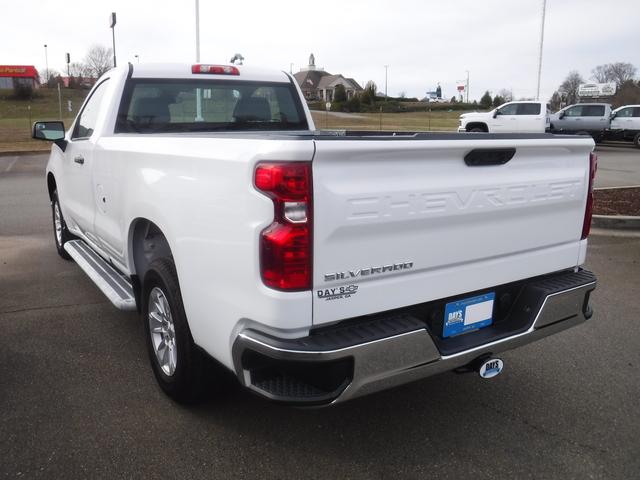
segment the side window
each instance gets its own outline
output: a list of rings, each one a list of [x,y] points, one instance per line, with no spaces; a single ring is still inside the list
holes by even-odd
[[[539,115],[541,108],[540,104],[536,103],[523,103],[519,104],[518,111],[517,115]]]
[[[565,116],[568,117],[577,117],[582,116],[582,112],[583,108],[582,106],[577,105],[575,106],[568,108],[570,109],[565,110]]]
[[[108,80],[106,80],[96,87],[88,101],[79,115],[71,139],[90,138],[95,128],[98,115]]]
[[[634,110],[633,117],[640,117],[640,107],[635,107]]]
[[[518,106],[520,104],[514,103],[513,104],[509,104],[501,108],[500,109],[499,111],[501,115],[515,115],[517,114]]]
[[[604,116],[605,112],[605,108],[604,106],[594,105],[587,105],[583,106],[582,116],[595,117],[599,117]]]
[[[632,117],[633,115],[633,108],[626,108],[619,110],[616,115],[617,117],[622,118]]]

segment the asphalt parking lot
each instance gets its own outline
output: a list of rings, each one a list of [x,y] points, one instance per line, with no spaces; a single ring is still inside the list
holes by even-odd
[[[596,145],[596,152],[598,155],[598,173],[595,184],[595,188],[621,186],[636,186],[640,185],[640,150],[629,144],[616,144]]]
[[[640,305],[635,302],[640,292],[640,237],[592,236],[587,265],[598,275],[599,285],[592,299],[596,315],[586,324],[503,355],[505,373],[485,382],[475,375],[445,374],[328,409],[303,410],[271,405],[231,385],[227,392],[191,409],[174,404],[159,391],[147,361],[142,324],[136,315],[116,311],[73,262],[62,261],[55,252],[43,173],[46,156],[0,157],[0,475],[7,478],[504,478],[637,478],[640,465]],[[600,153],[600,182],[633,177],[620,171],[631,168],[636,160],[636,184],[640,184],[640,152],[621,148],[622,154]]]

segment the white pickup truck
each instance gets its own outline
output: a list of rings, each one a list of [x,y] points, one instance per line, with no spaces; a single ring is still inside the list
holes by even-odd
[[[514,101],[503,104],[488,112],[473,112],[460,115],[458,132],[518,133],[544,133],[550,126],[549,116],[547,106],[544,102],[534,101]]]
[[[32,136],[54,142],[46,171],[56,246],[62,258],[73,258],[117,308],[142,312],[152,369],[162,389],[177,401],[190,402],[202,395],[202,385],[219,377],[211,358],[235,373],[241,384],[265,398],[298,405],[332,404],[448,370],[477,371],[486,379],[499,373],[504,365],[496,354],[582,323],[593,314],[588,299],[597,282],[593,274],[579,267],[585,260],[591,217],[593,181],[596,165],[591,138],[522,134],[441,134],[398,132],[317,132],[298,85],[289,74],[233,66],[142,64],[116,67],[97,81],[68,132],[60,122],[35,122]]]

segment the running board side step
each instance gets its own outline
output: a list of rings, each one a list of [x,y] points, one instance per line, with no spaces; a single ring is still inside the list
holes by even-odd
[[[112,266],[96,253],[82,240],[72,240],[67,242],[63,245],[66,252],[73,258],[78,265],[89,277],[117,309],[128,311],[136,310],[136,302],[132,286],[129,280],[124,276],[115,270]]]

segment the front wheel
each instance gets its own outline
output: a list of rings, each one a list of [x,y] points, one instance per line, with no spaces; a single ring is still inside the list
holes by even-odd
[[[64,248],[64,244],[74,238],[68,230],[63,216],[58,197],[57,190],[52,194],[52,216],[54,232],[54,240],[58,254],[65,260],[70,260],[71,258]]]
[[[634,145],[636,148],[640,148],[640,133],[639,133],[637,134],[636,134],[633,141]]]
[[[154,260],[145,276],[143,287],[143,307],[142,312],[149,355],[154,375],[161,388],[168,396],[181,403],[191,403],[200,399],[204,392],[204,356],[197,348],[193,341],[185,313],[175,266],[171,259],[162,258]]]

